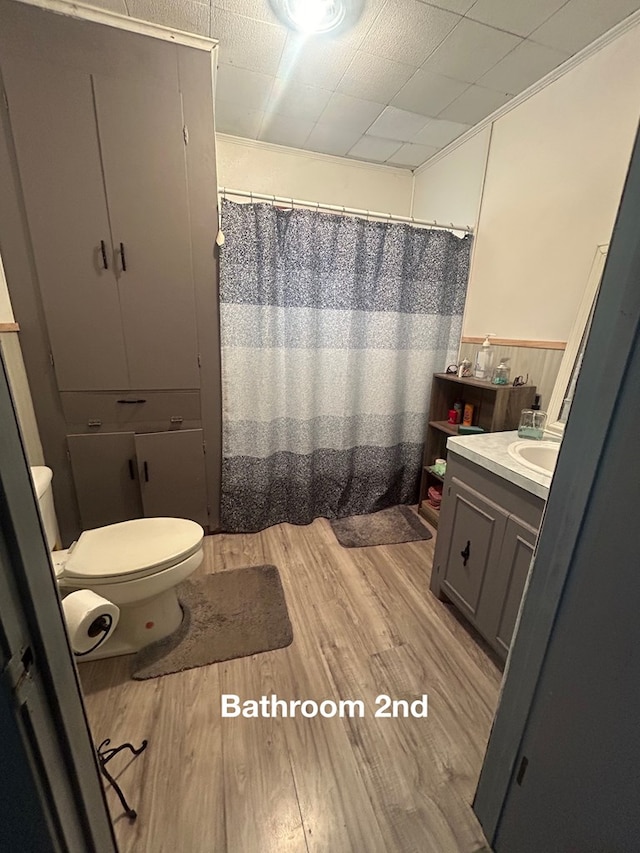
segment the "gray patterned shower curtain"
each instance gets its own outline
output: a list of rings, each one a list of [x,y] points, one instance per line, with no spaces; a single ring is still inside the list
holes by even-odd
[[[222,225],[226,240],[220,254],[220,292],[223,398],[222,526],[230,532],[254,532],[280,522],[305,524],[320,516],[332,518],[372,512],[392,505],[416,502],[432,374],[456,359],[468,278],[471,236],[457,237],[453,233],[303,210],[282,210],[267,204],[239,204],[223,200]]]

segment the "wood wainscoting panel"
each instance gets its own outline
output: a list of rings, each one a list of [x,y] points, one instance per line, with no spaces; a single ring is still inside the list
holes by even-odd
[[[505,346],[494,343],[494,366],[498,364],[502,358],[508,357],[511,370],[510,377],[511,382],[517,376],[521,375],[528,378],[529,384],[534,384],[542,398],[542,407],[544,411],[549,404],[564,353],[564,343],[562,349],[519,346]],[[474,364],[477,351],[481,344],[466,343],[464,337],[459,352],[459,362],[467,357]]]

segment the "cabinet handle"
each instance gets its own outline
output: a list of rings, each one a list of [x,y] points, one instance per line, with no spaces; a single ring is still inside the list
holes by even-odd
[[[135,480],[135,473],[134,464],[132,459],[128,459],[128,463],[130,478],[131,480]]]
[[[148,465],[147,461],[144,461],[143,465],[144,475],[145,482],[149,482],[149,476]]]
[[[137,404],[146,403],[146,398],[132,398],[130,399],[118,399],[117,402],[119,404]]]
[[[120,253],[121,257],[122,269],[123,272],[127,271],[126,259],[125,252],[124,244],[120,241]]]
[[[107,257],[105,241],[101,240],[100,242],[103,267],[104,270],[108,270],[108,261]]]
[[[466,566],[470,555],[470,542],[468,539],[466,546],[464,550],[459,553],[463,559],[463,566],[467,567]]]

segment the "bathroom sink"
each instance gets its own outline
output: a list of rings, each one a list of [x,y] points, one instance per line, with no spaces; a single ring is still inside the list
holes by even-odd
[[[557,460],[560,444],[552,441],[520,440],[509,445],[508,450],[510,456],[520,463],[533,470],[549,476],[553,473]]]

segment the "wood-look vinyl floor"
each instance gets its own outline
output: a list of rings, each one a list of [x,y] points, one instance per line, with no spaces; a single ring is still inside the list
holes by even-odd
[[[139,814],[135,824],[125,819],[113,791],[106,792],[122,853],[443,853],[473,853],[486,843],[470,807],[498,695],[500,673],[450,611],[428,589],[434,541],[346,550],[337,543],[326,520],[320,519],[308,526],[279,525],[254,535],[214,535],[206,539],[206,558],[198,573],[224,571],[243,566],[274,562],[280,571],[295,634],[291,647],[142,682],[129,680],[129,659],[119,658],[80,664],[86,706],[96,744],[108,736],[113,742],[149,740],[147,751],[133,761],[120,754],[109,765]],[[366,708],[365,718],[220,718],[220,693],[236,693],[244,700],[274,693],[283,699],[362,699]],[[384,692],[394,699],[414,699],[428,693],[428,718],[375,718],[375,698]]]

